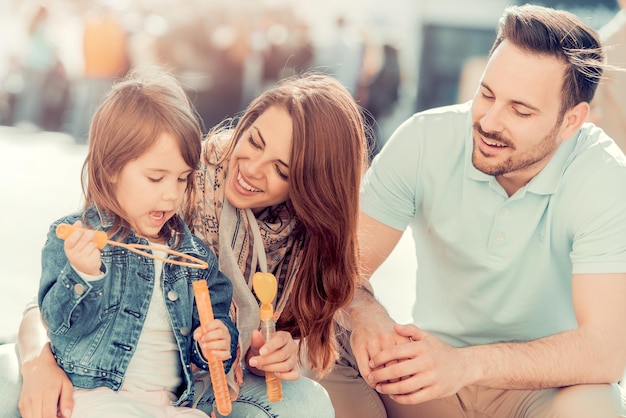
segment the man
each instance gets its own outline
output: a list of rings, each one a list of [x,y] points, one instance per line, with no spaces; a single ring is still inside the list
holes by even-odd
[[[426,417],[430,418],[485,417],[614,417],[626,413],[617,384],[626,363],[626,157],[604,132],[585,121],[602,69],[604,57],[596,33],[570,13],[532,5],[507,8],[503,16],[478,89],[471,103],[430,110],[414,115],[397,129],[372,165],[363,182],[360,238],[362,271],[366,278],[386,259],[410,223],[413,230],[418,261],[414,325],[396,325],[365,284],[357,293],[349,311],[351,329],[339,334],[341,357],[333,373],[319,380],[330,392],[338,417]]]

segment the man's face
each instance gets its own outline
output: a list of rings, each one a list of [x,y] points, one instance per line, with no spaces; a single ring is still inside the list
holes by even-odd
[[[474,143],[472,162],[477,169],[496,178],[510,194],[530,181],[546,164],[564,139],[560,135],[562,122],[561,107],[561,93],[565,64],[552,57],[531,54],[504,40],[493,53],[487,65],[472,104],[473,135]]]

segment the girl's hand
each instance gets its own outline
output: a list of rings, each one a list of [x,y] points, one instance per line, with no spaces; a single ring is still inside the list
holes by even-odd
[[[205,326],[196,328],[193,337],[197,341],[200,348],[205,359],[208,359],[209,354],[210,354],[223,361],[231,358],[230,347],[231,341],[231,337],[227,327],[220,319],[214,319]]]
[[[64,242],[64,248],[67,258],[75,269],[81,273],[93,276],[97,276],[101,274],[101,254],[95,242],[91,241],[95,235],[95,231],[91,230],[75,229]],[[82,228],[82,222],[77,221],[74,225]]]
[[[297,367],[298,361],[298,345],[293,339],[290,333],[283,331],[278,331],[272,337],[270,341],[265,342],[262,334],[259,330],[255,330],[252,334],[251,339],[251,345],[246,355],[246,361],[249,370],[258,375],[263,375],[267,372],[274,372],[283,380],[295,380],[299,378],[300,374]]]

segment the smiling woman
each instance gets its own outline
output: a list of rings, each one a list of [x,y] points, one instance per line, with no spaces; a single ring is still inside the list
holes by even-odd
[[[218,254],[220,265],[233,282],[242,369],[229,375],[233,389],[237,392],[241,384],[240,402],[234,401],[232,413],[243,416],[335,416],[326,391],[312,381],[299,375],[297,363],[304,359],[321,373],[328,371],[335,362],[335,314],[347,304],[359,279],[357,258],[356,231],[359,186],[366,159],[366,140],[361,111],[348,91],[332,77],[312,73],[286,79],[254,100],[232,130],[219,128],[210,133],[204,145],[201,169],[197,179],[198,203],[194,231]],[[279,281],[275,309],[278,331],[271,341],[265,342],[259,330],[259,303],[250,290],[252,276],[257,271],[273,273]],[[284,400],[268,405],[265,400],[265,372],[278,373],[283,381]],[[197,406],[205,411],[212,398],[210,391]]]

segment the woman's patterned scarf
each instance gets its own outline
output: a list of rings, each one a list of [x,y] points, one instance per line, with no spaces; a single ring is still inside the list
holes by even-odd
[[[231,313],[240,333],[238,356],[229,375],[229,382],[236,395],[242,382],[241,372],[242,355],[248,351],[251,332],[259,327],[259,303],[252,292],[252,275],[259,270],[274,273],[278,280],[278,292],[275,304],[276,320],[285,307],[297,270],[303,242],[295,237],[298,226],[298,221],[290,201],[266,209],[255,217],[251,210],[235,208],[225,199],[224,186],[229,161],[217,164],[224,151],[226,143],[220,139],[208,139],[205,144],[200,167],[196,175],[197,210],[194,220],[194,231],[218,256],[221,271],[228,276],[233,284],[233,302]],[[260,238],[263,245],[255,242],[255,236]],[[260,265],[265,258],[267,266]],[[264,251],[265,255],[258,253]]]

